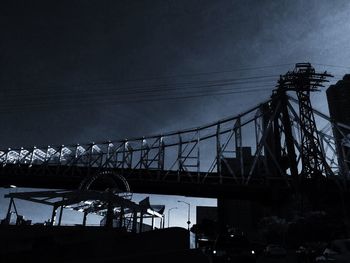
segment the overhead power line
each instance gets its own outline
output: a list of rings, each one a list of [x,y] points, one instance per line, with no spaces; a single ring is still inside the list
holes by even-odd
[[[312,63],[312,64],[321,66],[330,67],[339,68],[350,69],[350,66],[335,65],[326,64],[316,63]]]
[[[273,80],[277,79],[278,75],[262,75],[260,76],[255,76],[236,78],[215,79],[207,80],[202,80],[182,82],[162,83],[156,83],[144,85],[137,85],[129,86],[128,83],[119,83],[108,81],[96,83],[92,83],[84,85],[72,85],[68,86],[64,85],[60,86],[40,85],[36,85],[30,84],[30,90],[27,85],[16,89],[12,88],[6,91],[14,92],[33,91],[39,90],[40,92],[47,91],[53,92],[52,91],[53,88],[57,89],[62,90],[69,88],[75,90],[78,88],[84,90],[88,87],[98,88],[101,89],[101,84],[105,84],[109,85],[108,88],[115,90],[122,90],[126,88],[130,89],[138,89],[161,88],[171,87],[175,88],[180,87],[185,87],[195,85],[217,84],[220,83],[235,83],[239,84],[244,83],[253,83],[254,81],[259,82],[265,81],[269,79]],[[106,86],[102,87],[106,89]]]
[[[28,104],[24,104],[18,105],[14,107],[10,105],[0,105],[0,112],[11,112],[20,110],[27,109],[31,110],[35,108],[50,107],[54,107],[60,105],[66,107],[74,106],[73,107],[93,104],[94,105],[107,104],[111,103],[115,105],[145,102],[154,102],[170,100],[188,99],[193,98],[213,96],[217,96],[237,94],[267,91],[267,88],[251,88],[251,89],[235,91],[222,92],[218,92],[214,91],[212,92],[198,93],[186,95],[168,96],[154,96],[142,97],[119,99],[117,100],[116,98],[110,97],[99,100],[93,100],[95,101],[85,99],[83,100],[78,99],[77,101],[68,101],[62,102],[58,101],[54,102],[46,102]]]
[[[249,88],[249,86],[262,84],[265,86],[273,87],[275,82],[273,82],[270,80],[262,80],[258,81],[253,81],[231,82],[219,82],[211,84],[202,85],[184,86],[170,86],[162,88],[150,88],[146,89],[142,88],[123,88],[109,87],[90,90],[71,90],[73,91],[59,90],[27,93],[9,93],[4,96],[5,100],[23,98],[35,100],[36,99],[44,99],[55,98],[55,99],[74,96],[75,97],[86,97],[90,96],[99,97],[104,97],[113,95],[126,96],[144,95],[148,94],[157,93],[155,94],[163,93],[186,92],[204,91],[209,90],[213,88],[220,88],[219,90],[223,89],[222,87],[230,86],[230,90],[238,89],[242,89]]]
[[[86,105],[110,103],[117,104],[149,102],[168,100],[179,100],[200,97],[228,95],[267,91],[269,86],[271,90],[275,87],[279,75],[262,75],[231,78],[219,78],[213,75],[238,71],[252,71],[256,70],[289,66],[294,63],[276,65],[246,68],[239,68],[231,70],[204,72],[169,76],[140,80],[131,80],[121,85],[113,81],[106,81],[95,83],[87,83],[84,85],[59,86],[40,86],[27,88],[23,86],[22,87],[5,91],[3,101],[0,106],[0,111],[7,110],[15,111],[23,109],[40,108],[55,106],[74,107]],[[193,76],[211,76],[212,78],[188,80],[170,80],[173,78],[190,77]],[[349,67],[312,63],[317,65],[348,68]],[[154,83],[146,82],[147,81],[154,81]],[[24,97],[26,101],[22,102]]]
[[[238,68],[227,70],[213,71],[205,72],[201,72],[185,74],[170,75],[166,76],[156,77],[142,79],[128,80],[133,82],[157,80],[162,79],[178,78],[185,77],[190,77],[206,75],[212,75],[228,73],[244,71],[248,71],[266,69],[284,67],[293,65],[296,63],[287,63],[285,64],[269,65],[253,67],[246,67]]]

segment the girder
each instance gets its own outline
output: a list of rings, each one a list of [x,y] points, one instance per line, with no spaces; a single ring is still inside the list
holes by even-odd
[[[338,168],[337,149],[332,131],[340,126],[343,136],[343,147],[350,148],[350,127],[333,121],[327,116],[313,109],[309,97],[310,92],[317,89],[329,74],[314,72],[310,64],[300,64],[292,71],[281,77],[277,88],[270,99],[242,113],[199,127],[150,136],[96,143],[37,147],[24,147],[17,149],[5,149],[0,151],[0,185],[10,184],[13,177],[17,183],[30,180],[28,176],[36,176],[37,180],[49,180],[61,176],[69,183],[82,178],[92,172],[111,171],[124,176],[127,180],[136,183],[150,182],[160,185],[174,184],[179,187],[183,184],[188,184],[194,187],[216,187],[222,185],[233,186],[256,185],[271,185],[271,178],[278,180],[284,186],[289,186],[293,178],[319,173],[324,176],[336,175],[347,181],[349,175],[340,174]],[[318,128],[315,116],[333,128],[325,130]],[[344,156],[341,163],[350,164],[350,156]],[[287,95],[288,91],[297,92],[297,99]]]

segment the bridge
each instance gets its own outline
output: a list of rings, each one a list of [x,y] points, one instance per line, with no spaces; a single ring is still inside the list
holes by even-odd
[[[334,193],[340,190],[347,193],[348,187],[350,154],[350,126],[336,122],[328,116],[312,107],[309,94],[321,88],[331,75],[326,72],[319,73],[308,63],[300,63],[291,71],[280,77],[270,99],[231,117],[198,127],[156,135],[103,142],[94,142],[83,144],[50,146],[13,149],[9,148],[0,150],[0,186],[14,185],[21,187],[64,189],[102,189],[112,184],[118,186],[125,179],[133,192],[195,196],[277,200],[284,196],[286,192],[293,192],[307,189],[311,187]]]

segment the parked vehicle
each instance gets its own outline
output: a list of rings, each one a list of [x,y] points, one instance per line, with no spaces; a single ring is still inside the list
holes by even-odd
[[[316,262],[323,263],[323,262],[344,263],[349,263],[350,261],[350,239],[339,239],[337,240],[331,241],[329,245],[327,247],[323,252],[321,256],[317,257],[316,258]]]
[[[252,263],[256,262],[256,253],[253,249],[251,244],[248,240],[246,236],[237,234],[227,233],[228,234],[219,235],[214,245],[212,253],[213,253],[213,262],[237,262]]]
[[[288,254],[287,253],[286,249],[281,246],[277,244],[268,244],[264,250],[264,255],[268,257],[284,257]]]
[[[324,250],[327,246],[327,243],[323,242],[308,242],[299,246],[295,253],[297,257],[297,262],[300,263],[305,263],[303,262],[311,263],[315,262],[316,257],[321,254],[322,254]]]

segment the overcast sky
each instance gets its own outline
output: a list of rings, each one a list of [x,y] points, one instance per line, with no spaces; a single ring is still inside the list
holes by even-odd
[[[269,97],[279,74],[293,68],[293,63],[300,62],[316,63],[316,69],[330,71],[338,80],[348,70],[342,66],[349,67],[350,1],[310,0],[306,1],[294,0],[263,1],[259,0],[223,1],[173,1],[169,0],[153,1],[100,1],[2,1],[0,8],[0,112],[1,119],[0,144],[3,148],[36,145],[49,145],[108,140],[152,134],[199,125],[241,112]],[[272,86],[253,93],[244,92],[222,96],[205,96],[174,100],[158,100],[134,102],[138,100],[149,100],[149,94],[158,98],[184,96],[191,93],[185,89],[175,90],[181,83],[191,81],[215,81],[228,78],[238,78],[264,75],[276,75],[276,80],[272,79],[264,83]],[[324,92],[313,97],[315,106],[327,112]],[[135,88],[152,89],[150,94],[129,92]],[[195,77],[187,75],[204,72],[221,72],[216,74],[201,75]],[[261,84],[253,83],[242,87],[248,89]],[[173,89],[166,92],[162,91],[165,86]],[[219,91],[223,87],[213,87]],[[251,70],[236,71],[243,68]]]
[[[258,75],[282,74],[293,67],[292,63],[308,61],[316,63],[347,66],[350,53],[348,46],[350,32],[349,1],[190,1],[87,1],[9,1],[0,8],[0,53],[1,117],[3,125],[0,134],[0,144],[6,147],[100,141],[148,134],[202,124],[236,113],[256,104],[271,94],[272,87],[256,94],[251,93],[227,96],[207,97],[167,101],[135,103],[120,103],[138,95],[118,96],[117,89],[127,90],[129,86],[151,84],[143,82],[137,83],[132,81],[203,72],[222,71],[271,65],[291,64],[283,67],[269,68],[263,70],[241,71],[201,77],[206,80]],[[156,84],[171,83],[184,81],[184,77],[159,80]],[[326,68],[333,73],[344,72],[343,68]]]

